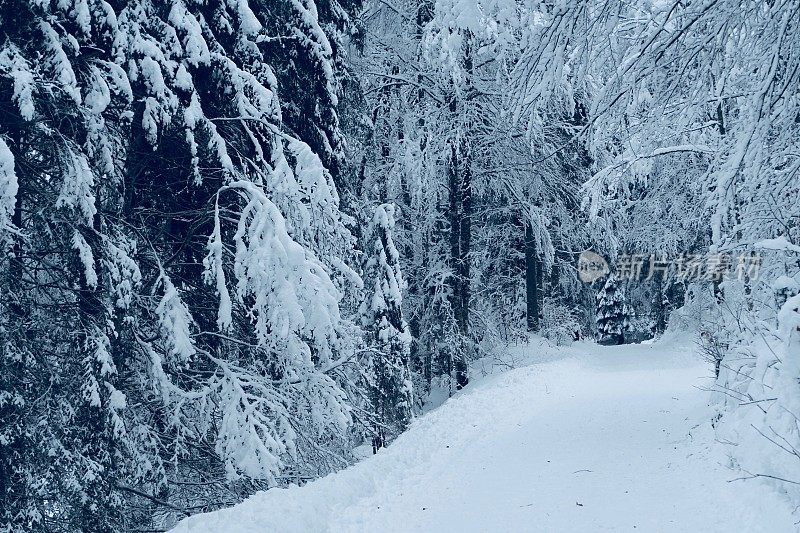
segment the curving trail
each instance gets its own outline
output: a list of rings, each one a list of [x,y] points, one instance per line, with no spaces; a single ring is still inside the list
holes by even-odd
[[[567,532],[621,531],[668,532],[797,532],[791,507],[779,495],[756,481],[731,481],[739,475],[722,464],[726,460],[716,448],[709,448],[707,393],[699,389],[708,380],[709,368],[680,343],[607,347],[581,343],[557,352],[559,359],[537,363],[483,378],[415,422],[410,430],[387,449],[350,468],[302,487],[272,490],[257,495],[235,507],[185,520],[173,531],[257,533],[279,532],[492,532],[496,531]],[[542,359],[539,347],[518,348],[517,356]]]

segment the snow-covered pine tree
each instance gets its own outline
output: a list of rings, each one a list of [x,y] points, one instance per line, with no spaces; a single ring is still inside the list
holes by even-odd
[[[344,39],[357,32],[354,20],[361,7],[361,0],[280,0],[265,2],[254,2],[253,8],[264,23],[264,37],[259,41],[266,62],[272,66],[280,89],[282,118],[286,128],[309,145],[318,156],[340,189],[344,189],[344,140],[339,124],[339,95],[341,91],[340,78],[346,71]]]
[[[365,248],[368,254],[365,269],[366,298],[362,306],[363,327],[369,333],[369,359],[371,363],[365,370],[370,387],[370,397],[376,417],[372,447],[378,448],[384,445],[387,438],[392,438],[404,429],[412,416],[413,400],[413,390],[409,370],[411,336],[402,312],[402,292],[405,286],[400,266],[399,255],[393,239],[395,223],[395,205],[383,204],[374,208],[374,213],[367,235]]]
[[[250,2],[159,0],[114,4],[14,1],[0,5],[0,237],[2,241],[0,321],[1,360],[0,407],[4,422],[0,447],[0,512],[13,531],[124,530],[136,526],[164,529],[180,517],[213,503],[229,503],[260,487],[278,483],[285,467],[315,476],[343,464],[345,429],[351,419],[344,389],[352,383],[345,370],[357,338],[339,307],[343,287],[358,279],[345,264],[353,245],[331,176],[314,151],[283,124],[277,82],[260,48],[272,7]],[[312,1],[286,2],[281,7],[300,9],[312,52],[325,39]],[[334,95],[336,71],[328,55],[310,62]],[[330,114],[335,98],[319,102],[320,112]],[[325,4],[340,16],[336,2]]]
[[[196,508],[225,495],[234,499],[277,483],[287,469],[309,478],[342,466],[350,414],[345,392],[350,380],[345,368],[357,340],[339,308],[342,291],[355,278],[345,263],[355,242],[346,228],[332,176],[311,146],[283,123],[280,95],[284,89],[270,67],[269,43],[290,27],[291,40],[309,45],[283,51],[327,81],[328,99],[316,98],[318,112],[330,117],[335,100],[335,71],[313,2],[213,2],[198,4],[167,0],[134,4],[119,17],[126,30],[118,45],[129,61],[132,90],[137,97],[130,163],[131,211],[139,216],[140,245],[147,260],[141,274],[152,294],[141,320],[134,324],[138,373],[147,373],[156,394],[139,390],[137,420],[156,419],[155,427],[140,425],[137,455],[153,467],[135,472],[138,492],[166,496],[177,509]],[[165,524],[175,517],[170,508],[156,505]],[[198,467],[203,474],[203,485],[195,485]],[[336,123],[326,124],[338,136]]]
[[[15,169],[16,158],[0,134],[0,192],[3,202],[0,214],[0,276],[0,291],[5,297],[0,300],[0,422],[0,510],[0,521],[10,531],[19,530],[34,517],[28,515],[30,508],[25,503],[31,490],[29,460],[32,444],[26,437],[29,433],[26,412],[26,402],[30,397],[26,392],[26,377],[29,354],[26,347],[25,302],[14,288],[19,281],[22,268],[20,260],[20,239],[14,238],[13,231],[21,226],[19,212],[18,178]]]
[[[625,334],[628,328],[629,313],[625,301],[624,289],[620,284],[616,276],[612,272],[606,279],[602,289],[598,293],[596,297],[596,323],[599,343],[607,345],[618,345],[625,343]]]
[[[120,110],[110,105],[110,95],[120,90],[110,48],[115,20],[84,3],[48,3],[16,1],[0,5],[0,27],[3,35],[0,50],[0,134],[3,170],[4,245],[14,242],[2,266],[7,290],[1,310],[4,366],[10,372],[3,384],[2,399],[25,409],[19,417],[12,414],[0,451],[3,474],[10,473],[0,506],[12,530],[111,530],[119,526],[120,502],[115,488],[124,469],[120,454],[124,432],[119,415],[125,404],[125,395],[119,391],[119,361],[109,351],[114,328],[104,249],[107,236],[106,214],[116,198],[114,187],[120,175],[114,164],[114,126],[119,126]]]

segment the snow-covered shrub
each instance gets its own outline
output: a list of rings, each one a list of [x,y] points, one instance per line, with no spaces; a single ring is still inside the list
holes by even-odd
[[[742,468],[747,474],[765,480],[794,499],[800,498],[797,484],[800,480],[800,417],[800,298],[796,289],[800,274],[797,268],[796,252],[789,250],[763,252],[761,274],[757,279],[732,280],[723,284],[724,300],[717,307],[715,319],[707,320],[701,333],[703,350],[717,364],[718,376],[715,387],[719,420],[715,423],[719,442],[732,443],[728,450],[732,464]]]
[[[625,343],[638,343],[653,338],[655,327],[655,320],[650,313],[642,313],[630,312],[628,320],[628,326],[626,330],[625,339]]]
[[[547,298],[544,302],[542,317],[541,335],[557,345],[569,345],[575,340],[582,338],[583,334],[581,325],[575,315],[574,311],[569,307],[557,301]]]
[[[729,349],[721,361],[717,389],[720,420],[715,424],[719,442],[734,444],[728,450],[732,463],[741,468],[749,475],[763,479],[794,499],[800,497],[797,484],[800,479],[800,458],[797,451],[800,447],[800,423],[797,418],[800,413],[800,372],[798,362],[800,358],[800,295],[788,299],[781,308],[777,327],[766,328]]]

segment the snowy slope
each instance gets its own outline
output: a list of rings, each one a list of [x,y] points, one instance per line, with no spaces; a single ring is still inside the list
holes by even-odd
[[[789,505],[765,486],[753,481],[731,481],[739,475],[721,465],[725,457],[701,444],[710,440],[698,426],[708,417],[707,394],[697,387],[707,383],[709,368],[678,343],[613,347],[582,344],[563,350],[563,359],[526,366],[482,379],[417,421],[391,447],[353,467],[304,486],[263,492],[232,508],[192,517],[180,523],[174,532],[213,533],[412,531],[474,532],[487,531],[797,531]]]

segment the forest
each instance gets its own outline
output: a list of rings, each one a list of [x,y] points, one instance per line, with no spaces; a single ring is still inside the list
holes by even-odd
[[[357,462],[359,446],[380,456],[439,398],[456,397],[478,377],[478,363],[501,360],[507,348],[535,339],[555,348],[596,341],[602,348],[652,342],[677,331],[709,366],[714,413],[708,440],[741,440],[732,462],[759,461],[776,469],[749,471],[797,506],[800,494],[800,0],[0,0],[0,532],[167,531],[192,515],[230,507],[263,490],[312,482]]]

